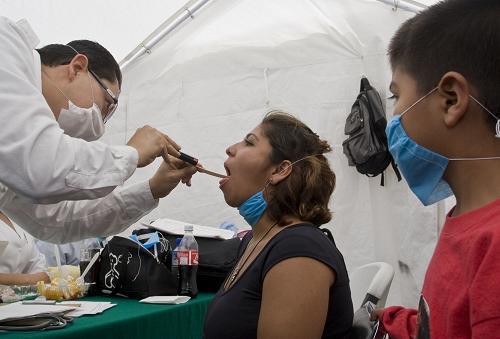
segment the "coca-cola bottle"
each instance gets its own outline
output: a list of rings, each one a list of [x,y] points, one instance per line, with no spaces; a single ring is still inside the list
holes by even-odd
[[[194,298],[198,293],[197,283],[196,280],[198,264],[198,245],[193,234],[193,225],[185,225],[184,230],[184,235],[178,247],[177,256],[179,264],[180,286],[180,295],[185,295]]]
[[[172,251],[172,260],[171,271],[175,277],[177,283],[176,287],[177,295],[178,293],[179,295],[181,286],[180,281],[179,267],[178,252],[180,243],[182,239],[183,238],[176,238],[175,248]]]

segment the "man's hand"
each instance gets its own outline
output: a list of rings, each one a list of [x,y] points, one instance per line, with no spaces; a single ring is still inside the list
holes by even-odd
[[[183,161],[169,156],[168,162],[163,161],[155,174],[149,181],[150,188],[154,199],[162,198],[169,194],[178,184],[182,180],[187,186],[191,186],[191,178],[194,173],[196,173],[196,168],[193,166],[188,164]]]
[[[150,126],[147,125],[138,129],[130,139],[127,144],[128,145],[135,148],[138,152],[139,156],[138,167],[142,167],[146,166],[155,160],[157,157],[162,156],[165,162],[169,162],[169,154],[175,157],[179,157],[180,146],[176,143],[171,138]]]

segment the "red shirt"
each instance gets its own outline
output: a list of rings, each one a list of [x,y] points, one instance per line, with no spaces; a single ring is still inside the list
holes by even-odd
[[[453,338],[500,338],[500,199],[487,205],[456,217],[450,217],[451,211],[447,218],[424,279],[423,296],[429,305],[430,331],[432,339]],[[402,338],[415,338],[417,329],[417,311],[400,307],[389,307],[383,312],[382,323],[393,339]]]

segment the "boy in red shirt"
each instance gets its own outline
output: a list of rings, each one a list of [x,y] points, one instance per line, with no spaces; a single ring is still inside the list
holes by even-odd
[[[458,203],[449,213],[426,274],[418,311],[399,307],[391,307],[373,312],[393,338],[500,338],[500,70],[500,0],[448,0],[430,7],[404,23],[393,37],[389,49],[393,77],[390,89],[396,101],[395,114],[387,127],[389,147],[410,188],[426,206],[454,194]]]

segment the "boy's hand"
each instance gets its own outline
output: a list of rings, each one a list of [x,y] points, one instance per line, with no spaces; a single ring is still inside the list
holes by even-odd
[[[191,178],[194,173],[196,173],[196,168],[193,166],[188,164],[181,160],[170,156],[168,162],[163,161],[155,174],[149,181],[150,188],[154,199],[162,198],[169,194],[178,184],[181,181],[188,186],[191,186]]]
[[[380,308],[382,309],[374,309],[371,314],[370,320],[373,321],[380,320],[385,310],[386,309]]]

